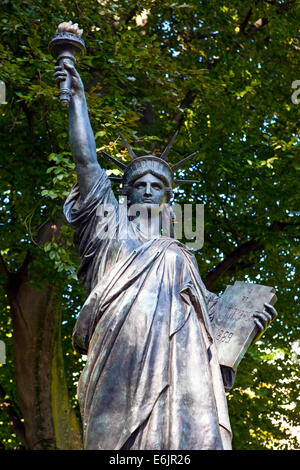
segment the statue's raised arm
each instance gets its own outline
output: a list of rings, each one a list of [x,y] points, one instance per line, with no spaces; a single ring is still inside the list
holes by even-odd
[[[64,67],[60,66],[56,66],[55,77],[59,81],[70,79],[72,96],[71,97],[69,107],[69,134],[71,150],[76,166],[78,182],[80,189],[81,197],[84,198],[92,187],[99,176],[100,168],[97,158],[95,141],[93,131],[89,119],[83,84],[81,79],[77,71],[74,66],[65,62]]]
[[[83,84],[79,74],[73,64],[72,57],[72,43],[71,46],[71,52],[62,51],[61,43],[63,39],[60,39],[60,48],[55,69],[55,77],[58,82],[67,84],[64,89],[68,96],[63,99],[69,103],[69,134],[71,150],[76,167],[81,197],[84,198],[93,186],[99,177],[101,169],[97,160],[95,140],[89,118]],[[64,23],[58,27],[56,39],[60,35],[67,35],[67,41],[74,42],[74,36],[76,42],[76,31],[81,34],[81,30],[76,30],[76,25],[70,25],[68,30],[68,23]]]

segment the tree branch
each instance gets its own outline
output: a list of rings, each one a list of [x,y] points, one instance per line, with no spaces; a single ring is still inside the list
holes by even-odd
[[[247,25],[252,14],[252,8],[251,6],[244,20],[240,26],[240,30],[243,34],[244,33]]]
[[[286,222],[274,221],[268,228],[269,231],[274,232],[278,232],[282,231],[285,227],[290,226],[296,226],[300,225],[300,222]]]
[[[197,95],[195,91],[193,90],[189,90],[186,94],[181,103],[180,104],[179,108],[184,109],[191,105],[193,101]],[[184,117],[184,112],[180,111],[176,112],[173,119],[178,123],[177,128],[177,130],[179,130],[183,123]]]
[[[263,248],[263,244],[260,243],[253,240],[251,240],[236,248],[228,257],[216,266],[216,268],[209,272],[205,280],[205,284],[208,289],[211,288],[214,283],[233,265],[238,262],[240,258],[248,254],[253,251],[260,250]]]
[[[249,240],[251,241],[246,242],[239,246],[235,249],[220,263],[211,271],[207,275],[205,280],[205,284],[208,289],[227,271],[243,257],[251,252],[263,249],[264,243],[253,240]],[[296,226],[300,225],[300,223],[290,222],[286,222],[274,221],[267,229],[268,231],[273,232],[278,232],[282,231],[285,227],[290,226]]]

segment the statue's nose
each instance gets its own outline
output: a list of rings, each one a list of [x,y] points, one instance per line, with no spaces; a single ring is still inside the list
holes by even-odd
[[[145,189],[145,195],[150,196],[152,195],[151,186],[150,182],[149,184],[148,182]]]

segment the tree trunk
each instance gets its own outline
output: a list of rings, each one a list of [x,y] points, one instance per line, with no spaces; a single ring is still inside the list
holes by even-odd
[[[80,426],[74,410],[69,399],[65,374],[61,342],[61,310],[55,287],[49,279],[44,280],[40,289],[33,288],[30,284],[31,277],[29,268],[33,258],[29,254],[17,274],[8,274],[6,285],[6,291],[11,308],[13,328],[15,376],[19,406],[24,420],[24,429],[23,436],[19,435],[26,449],[82,449]]]

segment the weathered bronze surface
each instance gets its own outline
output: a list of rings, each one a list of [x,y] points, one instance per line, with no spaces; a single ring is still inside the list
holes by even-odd
[[[88,296],[75,325],[73,336],[74,347],[81,353],[88,356],[78,384],[78,396],[83,420],[85,449],[191,449],[213,450],[231,449],[231,431],[224,388],[232,385],[235,372],[232,368],[220,365],[214,335],[214,315],[220,299],[206,289],[200,277],[194,256],[186,247],[171,236],[161,236],[160,223],[164,218],[173,218],[170,200],[172,195],[173,171],[165,160],[172,141],[160,158],[152,156],[136,157],[126,142],[132,161],[124,170],[124,192],[129,207],[138,202],[146,211],[143,220],[150,224],[150,230],[145,230],[135,217],[130,217],[118,204],[105,171],[97,161],[95,142],[88,115],[83,86],[79,75],[72,64],[65,62],[56,67],[56,79],[60,82],[69,81],[70,92],[69,115],[69,129],[71,148],[77,171],[78,181],[66,201],[64,209],[67,220],[76,226],[82,261],[78,275],[88,291]],[[268,306],[262,311],[253,313],[254,321],[262,331],[276,312],[272,306]],[[156,204],[162,212],[151,211]],[[217,326],[223,323],[218,315]]]
[[[277,299],[274,288],[266,286],[237,281],[233,286],[228,286],[217,304],[213,324],[214,336],[217,348],[218,356],[220,365],[228,367],[236,371],[238,366],[247,350],[254,340],[257,341],[260,335],[260,330],[255,322],[255,318],[251,315],[255,312],[261,312],[264,308],[264,304],[274,305]]]

